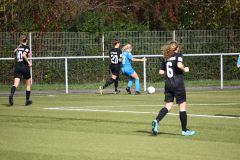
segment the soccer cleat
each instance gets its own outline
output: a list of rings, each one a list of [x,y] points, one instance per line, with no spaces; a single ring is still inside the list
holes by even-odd
[[[135,95],[140,95],[141,94],[138,90],[137,92],[136,90]]]
[[[181,135],[184,136],[191,136],[195,134],[195,131],[187,130],[186,131],[182,131]]]
[[[12,106],[13,106],[13,96],[9,96],[9,105]]]
[[[129,87],[127,87],[126,90],[128,94],[131,94],[131,91]]]
[[[99,91],[100,95],[103,95],[103,90],[102,86],[99,86]]]
[[[32,104],[32,101],[30,100],[26,100],[25,105],[27,106]]]
[[[157,136],[158,132],[158,124],[157,120],[153,120],[152,123],[152,134],[156,136]]]
[[[119,94],[120,92],[120,90],[116,90],[115,89],[114,94]]]

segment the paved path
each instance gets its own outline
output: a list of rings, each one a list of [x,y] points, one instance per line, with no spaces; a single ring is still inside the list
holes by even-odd
[[[45,94],[50,95],[61,94],[65,94],[65,90],[32,90],[32,94]],[[186,89],[187,91],[202,90],[223,90],[218,86],[213,86],[211,87],[187,87]],[[80,89],[78,90],[69,90],[70,95],[71,94],[80,93],[98,93],[98,89]],[[224,86],[224,90],[240,89],[240,86]],[[0,97],[4,96],[8,96],[9,92],[7,91],[0,91]],[[113,93],[113,88],[109,88],[111,89],[106,89],[105,88],[104,93],[110,94],[108,93]],[[25,94],[25,91],[16,91],[15,95],[16,94]],[[157,88],[156,91],[159,92],[163,92],[163,88]],[[121,92],[124,93],[126,92],[124,88],[120,88]]]

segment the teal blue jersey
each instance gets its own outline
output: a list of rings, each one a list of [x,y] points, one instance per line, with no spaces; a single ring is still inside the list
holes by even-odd
[[[237,60],[237,65],[240,65],[240,55],[239,53],[238,62]]]
[[[133,57],[131,53],[127,51],[124,51],[122,54],[122,68],[132,68],[131,63]]]

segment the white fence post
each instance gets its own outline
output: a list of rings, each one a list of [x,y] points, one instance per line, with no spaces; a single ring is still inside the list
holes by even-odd
[[[176,33],[174,29],[173,32],[173,41],[176,41]]]
[[[105,50],[104,46],[105,48],[104,44],[105,40],[104,37],[105,39],[104,35],[104,31],[102,34],[102,54],[103,58],[105,54],[104,53],[104,48]],[[104,57],[103,60],[104,62]]]
[[[68,94],[68,60],[69,59],[65,58],[65,86],[66,94]]]
[[[147,87],[146,80],[146,61],[143,62],[143,66],[144,78],[144,90],[145,92]],[[144,56],[144,58],[145,58],[145,57]]]
[[[221,79],[220,77],[221,81],[221,89],[223,89],[223,56],[221,53],[220,60],[220,73]]]
[[[29,44],[30,52],[32,53],[32,33],[33,32],[29,32]],[[32,80],[33,75],[32,72],[33,74],[32,69],[32,67],[30,67],[31,80],[31,84],[33,84],[33,78]],[[32,60],[33,59],[30,59],[31,65],[33,63]],[[31,54],[30,53],[30,58],[32,58],[32,54]]]

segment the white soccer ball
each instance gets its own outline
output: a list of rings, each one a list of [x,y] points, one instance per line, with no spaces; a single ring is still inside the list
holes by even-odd
[[[155,89],[153,86],[151,86],[147,88],[147,92],[150,94],[154,94],[156,90]]]

